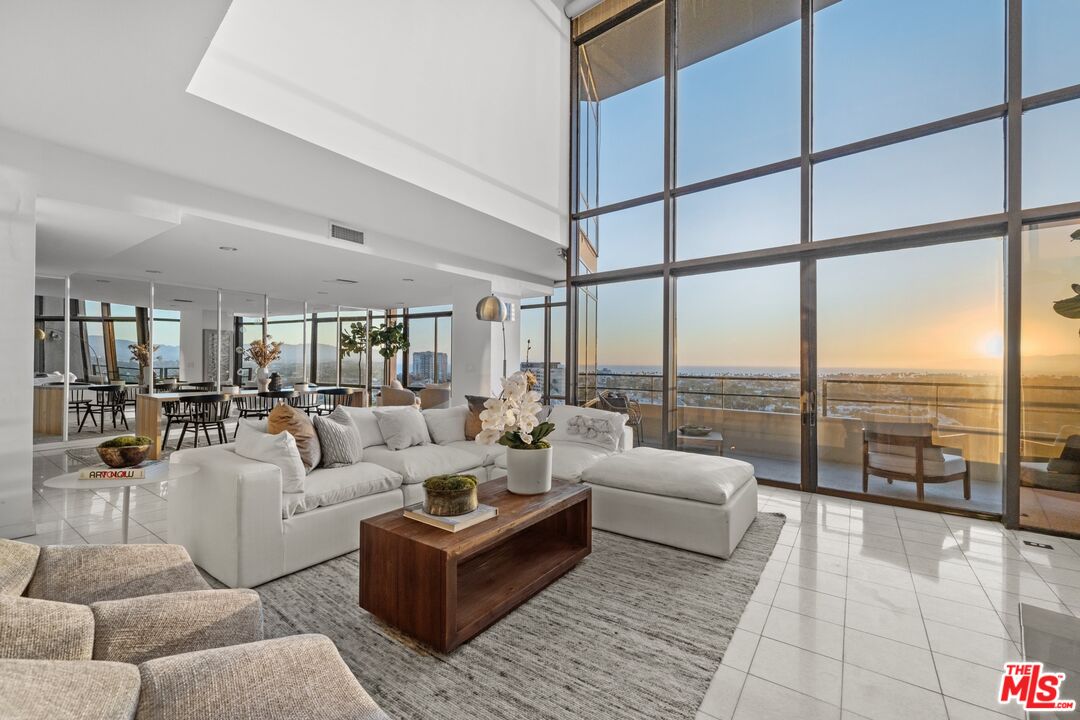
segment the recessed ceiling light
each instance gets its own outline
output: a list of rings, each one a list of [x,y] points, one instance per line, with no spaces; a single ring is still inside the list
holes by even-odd
[[[326,291],[317,291],[317,294],[322,295],[326,295],[329,293]]]
[[[407,278],[402,278],[402,281],[405,282],[414,282],[414,280],[415,279],[406,277]]]
[[[194,300],[186,299],[179,299],[175,298],[174,297],[173,302],[178,303],[192,303],[193,301]]]
[[[151,274],[162,274],[162,271],[158,270],[150,269],[148,269],[144,272]]]
[[[106,284],[108,284],[112,282],[110,280],[102,279],[97,279],[96,282]]]
[[[226,246],[219,246],[219,250],[230,252],[236,252],[237,248],[236,247]]]

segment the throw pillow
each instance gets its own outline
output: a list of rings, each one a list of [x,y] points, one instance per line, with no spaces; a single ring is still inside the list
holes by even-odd
[[[315,416],[314,423],[322,451],[322,466],[329,468],[353,465],[362,459],[363,444],[359,430],[344,408],[340,406],[327,416]]]
[[[552,442],[572,442],[596,445],[611,451],[617,450],[621,442],[626,416],[620,413],[596,409],[564,405],[560,405],[552,408],[547,420],[555,425],[555,429],[547,439]]]
[[[385,441],[386,446],[391,450],[401,450],[416,445],[430,444],[431,440],[424,418],[418,410],[412,407],[389,410],[376,410],[375,415],[377,419],[380,431]]]
[[[311,419],[301,410],[286,404],[278,404],[268,415],[268,433],[273,434],[287,432],[294,437],[298,451],[307,473],[309,473],[318,466],[321,459],[321,450],[317,433]]]
[[[439,445],[465,440],[465,425],[470,413],[468,406],[463,405],[454,407],[422,410],[422,413],[433,441]]]
[[[484,409],[484,403],[490,398],[482,396],[476,396],[466,395],[466,400],[468,404],[469,414],[465,424],[465,440],[475,440],[476,436],[482,431],[482,423],[479,416]]]
[[[246,423],[241,423],[238,429],[234,449],[237,455],[254,460],[276,465],[281,471],[283,493],[304,493],[304,483],[306,472],[293,436],[286,431],[275,435],[259,432]]]
[[[380,431],[377,419],[372,408],[345,407],[345,411],[353,421],[360,433],[363,448],[386,444]]]

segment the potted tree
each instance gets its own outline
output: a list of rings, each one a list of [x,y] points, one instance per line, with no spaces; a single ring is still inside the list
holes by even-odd
[[[370,331],[369,340],[372,347],[378,347],[380,356],[384,359],[384,384],[388,386],[393,378],[392,360],[396,354],[409,348],[409,342],[405,334],[403,323],[393,323],[389,325],[385,324]]]
[[[366,323],[359,321],[351,323],[347,329],[342,331],[340,335],[340,353],[342,359],[354,355],[358,355],[358,376],[360,385],[366,385],[363,369],[367,349],[368,337]]]
[[[536,379],[530,374],[520,371],[503,380],[503,389],[499,397],[487,399],[480,417],[483,430],[476,436],[476,442],[489,445],[497,442],[507,447],[507,490],[517,494],[541,494],[551,490],[552,448],[544,439],[556,428],[552,422],[539,422],[538,416],[541,411],[540,393],[532,389]]]

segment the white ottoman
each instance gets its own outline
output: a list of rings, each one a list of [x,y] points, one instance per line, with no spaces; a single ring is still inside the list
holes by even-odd
[[[757,487],[753,466],[745,462],[722,457],[640,447],[605,458],[583,472],[582,481],[592,485],[592,527],[722,558],[729,558],[757,514]]]

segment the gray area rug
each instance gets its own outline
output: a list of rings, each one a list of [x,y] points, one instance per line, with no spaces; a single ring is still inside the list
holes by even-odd
[[[364,688],[396,720],[531,720],[677,718],[693,719],[785,522],[782,515],[759,513],[732,558],[726,561],[595,530],[592,553],[573,570],[505,618],[448,656],[423,649],[358,607],[358,553],[352,553],[260,586],[268,638],[310,632],[330,636]]]

